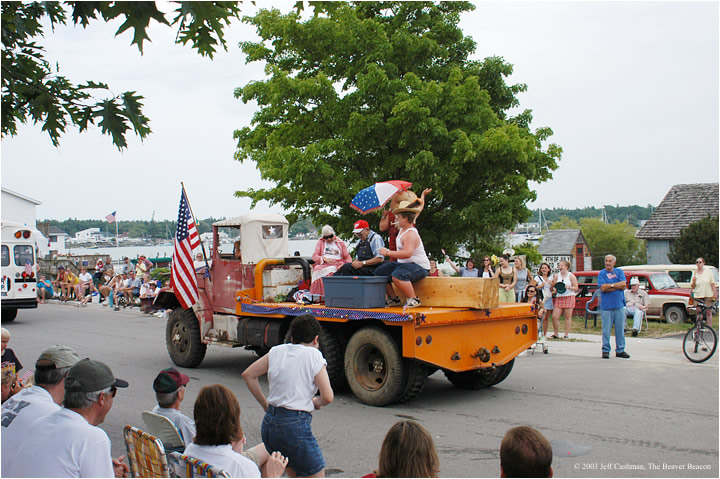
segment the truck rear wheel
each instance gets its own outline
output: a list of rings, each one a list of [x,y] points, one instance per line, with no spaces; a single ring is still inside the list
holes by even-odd
[[[181,367],[193,368],[198,366],[204,358],[206,351],[207,345],[202,343],[199,322],[194,312],[190,309],[176,308],[170,313],[166,328],[166,345],[170,357],[175,364]]]
[[[343,390],[347,387],[347,382],[345,376],[343,358],[343,351],[339,340],[332,330],[325,325],[321,325],[321,331],[319,337],[319,348],[327,362],[327,370],[333,392],[339,392]],[[288,343],[292,342],[289,329],[284,337],[284,342]]]
[[[402,392],[404,376],[403,371],[403,360],[398,345],[388,333],[378,327],[366,327],[357,331],[349,340],[345,354],[345,375],[352,391],[363,403],[375,406],[383,406],[394,402]]]
[[[476,370],[460,372],[443,371],[448,380],[457,388],[469,390],[476,390],[489,387],[493,385],[501,371],[499,368],[485,368]]]
[[[16,308],[12,308],[10,309],[3,309],[1,313],[1,318],[2,322],[13,322],[17,315],[17,310]]]
[[[507,378],[513,368],[515,359],[513,358],[512,360],[504,365],[496,367],[499,371],[492,384],[490,385],[494,385],[498,384]]]
[[[403,359],[403,386],[400,395],[396,401],[398,403],[404,403],[416,397],[422,390],[430,373],[431,369],[422,363],[408,359]]]

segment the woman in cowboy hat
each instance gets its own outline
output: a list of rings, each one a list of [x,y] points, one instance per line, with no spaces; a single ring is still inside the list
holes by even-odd
[[[397,238],[397,250],[393,251],[387,248],[380,248],[380,254],[396,260],[381,265],[375,271],[375,276],[391,276],[392,283],[407,297],[404,307],[411,308],[420,306],[420,300],[416,297],[412,282],[422,279],[429,274],[430,264],[418,231],[413,225],[416,218],[421,209],[421,202],[417,200],[413,202],[404,201],[400,202],[399,207],[393,210],[399,230]],[[401,300],[395,294],[392,286],[389,282],[387,286],[388,299],[386,303],[389,306],[400,306]]]

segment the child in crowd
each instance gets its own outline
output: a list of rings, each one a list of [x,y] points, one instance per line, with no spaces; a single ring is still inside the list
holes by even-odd
[[[10,332],[5,328],[1,328],[1,347],[2,353],[1,366],[3,370],[10,370],[10,373],[17,374],[23,367],[19,360],[12,349],[7,347],[9,343],[11,336]]]
[[[320,449],[311,429],[312,411],[332,403],[334,396],[327,370],[327,363],[319,349],[320,324],[313,316],[305,314],[296,318],[290,324],[291,343],[275,346],[268,353],[248,367],[242,374],[250,391],[266,412],[261,429],[263,443],[268,451],[278,451],[289,459],[288,468],[293,476],[314,477],[324,477],[325,463]],[[269,393],[266,399],[261,389],[257,378],[264,374],[268,375]],[[320,397],[314,397],[319,389]]]

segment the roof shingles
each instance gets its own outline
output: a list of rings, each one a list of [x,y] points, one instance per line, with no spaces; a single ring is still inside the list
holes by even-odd
[[[718,215],[719,199],[719,183],[705,183],[703,184],[684,184],[674,185],[669,191],[653,213],[651,217],[637,233],[636,238],[653,240],[677,238],[683,228],[710,215]]]

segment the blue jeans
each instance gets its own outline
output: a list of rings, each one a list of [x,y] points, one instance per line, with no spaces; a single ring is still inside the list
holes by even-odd
[[[608,354],[611,350],[610,337],[611,330],[614,326],[615,330],[616,353],[620,353],[624,351],[625,347],[625,338],[624,334],[625,318],[625,307],[613,309],[603,309],[601,314],[602,324],[602,352],[607,352]]]
[[[625,316],[628,317],[633,316],[633,324],[632,329],[641,330],[643,317],[644,315],[644,311],[640,309],[635,306],[626,306],[625,309]]]
[[[295,472],[298,477],[306,477],[316,474],[325,468],[325,463],[319,446],[311,430],[312,413],[304,411],[291,410],[269,405],[261,427],[261,436],[268,453],[278,451],[289,459],[288,466]]]
[[[374,274],[377,276],[388,276],[403,281],[415,282],[427,276],[430,271],[423,268],[419,265],[415,263],[386,262],[382,264],[376,269]]]

